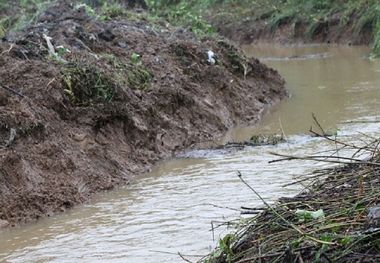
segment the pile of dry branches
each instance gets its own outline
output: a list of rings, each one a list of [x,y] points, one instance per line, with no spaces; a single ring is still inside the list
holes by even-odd
[[[347,142],[341,141],[324,133],[321,127],[322,132],[310,131],[313,135],[322,137],[334,143],[335,147],[332,153],[309,156],[289,156],[277,154],[281,159],[273,161],[310,160],[328,162],[340,164],[331,168],[315,171],[311,176],[305,177],[294,183],[301,183],[306,187],[301,193],[292,198],[282,198],[275,205],[271,206],[244,180],[243,176],[239,173],[240,178],[263,203],[267,207],[264,211],[251,219],[247,225],[239,230],[234,236],[233,241],[218,250],[205,261],[210,262],[353,262],[380,262],[380,157],[379,148],[380,140],[366,135],[360,146]],[[340,156],[342,151],[351,152],[349,157]]]

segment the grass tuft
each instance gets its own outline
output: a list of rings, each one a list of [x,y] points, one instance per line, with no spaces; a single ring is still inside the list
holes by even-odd
[[[62,80],[65,94],[69,97],[70,101],[75,105],[80,106],[87,106],[98,103],[111,102],[116,92],[116,86],[112,79],[101,72],[96,68],[92,66],[78,64],[72,63],[64,68],[62,71]]]

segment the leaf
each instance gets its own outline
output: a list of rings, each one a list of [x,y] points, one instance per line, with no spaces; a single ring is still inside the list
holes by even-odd
[[[133,64],[137,64],[140,63],[141,59],[141,56],[139,54],[135,53],[134,52],[131,56],[131,61]]]

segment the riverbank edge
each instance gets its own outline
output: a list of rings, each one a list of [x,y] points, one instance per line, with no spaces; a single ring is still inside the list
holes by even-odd
[[[374,41],[374,34],[372,29],[366,29],[357,34],[354,33],[353,23],[341,27],[335,17],[330,20],[315,26],[318,28],[309,36],[307,30],[310,25],[306,22],[299,21],[296,23],[289,21],[285,21],[281,23],[274,29],[264,20],[252,20],[248,19],[237,20],[227,16],[215,16],[209,15],[207,19],[219,34],[233,41],[242,45],[249,44],[275,44],[287,46],[294,46],[312,44],[321,44],[356,45],[361,45],[372,46]]]
[[[292,198],[281,198],[274,206],[264,207],[263,212],[253,218],[235,233],[228,234],[220,240],[217,248],[207,258],[202,261],[207,263],[262,262],[357,262],[364,260],[368,262],[377,262],[380,249],[376,243],[380,238],[380,232],[378,226],[379,214],[372,215],[380,203],[380,191],[371,191],[370,186],[378,182],[376,176],[361,176],[373,166],[349,164],[337,169],[328,169],[324,171],[316,171],[323,180],[303,180],[303,183],[308,183],[308,190],[304,190]],[[235,6],[227,10],[216,7],[204,15],[205,19],[215,28],[218,33],[241,45],[256,44],[274,44],[284,46],[296,46],[312,44],[359,45],[371,46],[374,42],[375,34],[373,27],[369,26],[363,28],[360,32],[356,32],[355,25],[355,20],[359,19],[358,14],[353,13],[343,27],[340,23],[341,14],[337,13],[315,24],[312,34],[309,35],[310,23],[306,21],[299,21],[295,22],[286,18],[281,21],[273,28],[268,22],[268,16],[261,19],[244,17],[234,14]],[[339,229],[341,225],[328,225],[324,218],[334,221],[333,212],[345,210],[353,212],[341,221],[349,227]],[[335,199],[342,200],[352,193],[354,200],[361,204],[358,208],[355,203],[350,207],[341,207],[337,205]],[[324,211],[323,219],[310,220],[310,215],[319,211]],[[319,196],[324,196],[323,204],[316,205],[312,202]],[[308,235],[307,231],[318,232],[319,228],[326,230],[318,235]],[[297,215],[297,211],[306,211],[307,217],[303,218]],[[378,154],[368,162],[378,162],[380,158]],[[348,175],[342,181],[336,181],[336,176]],[[294,232],[290,234],[283,234],[290,229]],[[251,208],[255,213],[261,209]],[[329,207],[335,208],[335,211],[329,211]],[[377,177],[380,172],[377,167]],[[314,228],[309,225],[317,224]]]
[[[257,123],[265,107],[276,103],[287,96],[282,77],[276,71],[265,66],[255,59],[248,59],[228,41],[220,39],[207,39],[201,42],[186,32],[180,32],[174,28],[166,28],[160,32],[153,30],[151,25],[138,17],[128,20],[121,14],[107,21],[101,21],[89,14],[85,7],[74,7],[65,1],[58,2],[41,14],[37,23],[9,41],[4,39],[0,46],[0,61],[7,67],[0,71],[1,78],[0,103],[2,110],[0,136],[4,145],[0,150],[0,228],[18,226],[71,208],[78,204],[87,202],[94,193],[110,190],[117,186],[128,183],[132,177],[148,171],[157,162],[170,158],[177,152],[187,149],[196,143],[216,139],[236,125],[242,123]],[[92,79],[85,76],[94,76],[98,81],[111,85],[113,90],[102,90],[101,97],[94,97],[86,83],[94,83]],[[49,45],[49,41],[55,47],[61,46],[71,52],[54,53]],[[78,87],[88,89],[84,95],[78,91]],[[123,78],[125,70],[134,74]],[[210,58],[209,49],[216,55]],[[150,45],[139,45],[147,40]],[[23,87],[21,93],[17,87]]]

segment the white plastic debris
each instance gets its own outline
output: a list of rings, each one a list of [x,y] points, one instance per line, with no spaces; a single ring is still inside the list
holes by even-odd
[[[321,209],[317,211],[313,211],[303,210],[297,209],[295,213],[299,218],[300,219],[304,221],[305,220],[316,219],[320,219],[325,217],[324,211]]]
[[[216,63],[215,54],[213,51],[209,50],[207,52],[208,57],[207,61],[211,64],[214,65]]]
[[[53,44],[51,42],[52,38],[48,36],[45,34],[43,34],[43,37],[46,41],[48,47],[49,55],[57,60],[61,62],[65,63],[68,62],[60,57],[60,56],[56,51]]]

